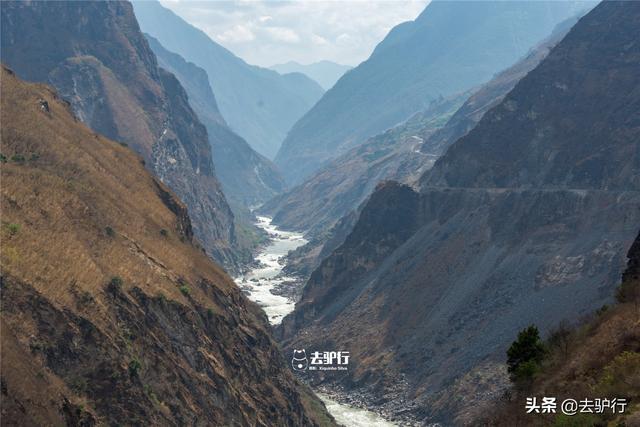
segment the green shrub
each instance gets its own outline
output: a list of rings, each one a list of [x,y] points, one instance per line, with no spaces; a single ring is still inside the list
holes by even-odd
[[[105,232],[108,237],[113,237],[115,236],[115,232],[113,228],[109,226],[108,226],[106,227],[105,228]]]
[[[189,287],[185,285],[181,285],[179,288],[180,292],[185,296],[189,296],[190,294],[190,289]]]
[[[11,157],[11,161],[19,163],[21,163],[25,161],[25,157],[23,155],[19,154],[15,154]]]
[[[7,226],[7,228],[9,232],[12,236],[17,234],[20,230],[21,228],[20,224],[13,223],[9,223]]]
[[[7,162],[7,158],[4,154],[0,153],[0,161],[1,163],[5,163]]]
[[[120,292],[122,288],[123,282],[122,278],[118,276],[113,276],[110,280],[108,284],[108,289],[111,293],[116,294]]]
[[[160,235],[164,237],[167,237],[168,235],[168,231],[165,229],[161,229],[160,231]]]
[[[91,304],[94,302],[94,298],[90,292],[86,291],[81,293],[78,297],[78,303],[82,308],[82,306],[86,306]]]
[[[635,397],[640,395],[640,353],[632,351],[624,351],[608,364],[604,368],[603,373],[597,385],[598,392],[604,395]]]
[[[599,425],[599,421],[598,417],[592,414],[586,413],[578,413],[572,416],[562,414],[558,414],[554,421],[553,427],[580,427],[595,426]]]
[[[600,307],[600,308],[596,310],[596,314],[599,316],[601,316],[607,312],[608,312],[610,307],[606,304],[605,304]]]
[[[542,341],[540,338],[538,329],[533,324],[520,332],[515,340],[507,351],[508,360],[507,358],[508,371],[513,382],[520,385],[523,385],[531,381],[539,369],[539,365],[545,357],[546,350]]]
[[[638,282],[630,280],[625,280],[617,289],[616,294],[616,298],[618,302],[623,303],[634,303],[634,305],[638,306],[640,302],[640,287]]]
[[[157,396],[153,390],[150,385],[146,384],[145,383],[144,388],[145,394],[152,400],[154,404],[158,404],[160,403],[158,398],[157,397]]]
[[[133,358],[135,359],[131,360],[128,366],[128,371],[131,378],[135,378],[139,376],[139,373],[142,367],[142,366],[141,362],[137,359]]]
[[[85,393],[87,389],[87,380],[82,377],[76,377],[71,380],[69,385],[71,389],[75,391],[76,393],[81,394]]]

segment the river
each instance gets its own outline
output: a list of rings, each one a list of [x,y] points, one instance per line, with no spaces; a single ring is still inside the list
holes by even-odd
[[[284,275],[282,271],[284,267],[283,257],[289,252],[307,243],[302,234],[294,232],[279,230],[276,225],[271,224],[271,218],[259,216],[256,225],[266,231],[270,237],[270,242],[257,256],[258,266],[241,276],[234,278],[240,288],[247,292],[249,298],[261,306],[272,324],[279,324],[284,316],[294,310],[295,302],[285,296],[272,293],[285,284],[294,284],[301,285],[299,278]],[[373,412],[339,403],[325,394],[319,393],[318,395],[324,402],[328,410],[338,422],[346,427],[392,427],[396,424],[388,422]]]

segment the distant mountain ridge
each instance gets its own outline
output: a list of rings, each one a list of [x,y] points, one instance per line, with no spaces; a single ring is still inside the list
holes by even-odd
[[[263,203],[284,189],[284,183],[274,164],[268,159],[254,151],[244,139],[229,129],[218,109],[215,96],[210,87],[207,73],[195,64],[186,61],[178,55],[165,49],[156,39],[147,35],[150,46],[158,58],[160,66],[173,73],[185,88],[195,112],[207,128],[216,174],[222,185],[224,193],[238,215],[240,210],[248,211],[250,207]]]
[[[322,95],[324,91],[316,82],[303,75],[287,75],[283,76],[272,70],[250,65],[212,40],[202,31],[194,27],[155,1],[137,1],[133,3],[136,16],[142,30],[157,39],[165,48],[202,68],[207,72],[211,87],[216,96],[220,111],[232,130],[244,138],[256,151],[270,159],[274,157],[291,126],[310,109]]]
[[[430,101],[440,96],[446,97],[463,92],[490,79],[495,73],[511,65],[537,43],[550,34],[556,24],[578,12],[585,5],[577,6],[575,2],[437,1],[431,2],[415,21],[403,23],[393,29],[377,47],[368,59],[346,74],[292,127],[275,160],[289,184],[297,184],[312,174],[328,160],[339,156],[368,138],[400,123],[415,113],[425,109]]]
[[[353,67],[336,63],[328,60],[324,60],[309,64],[301,64],[295,61],[291,61],[281,64],[276,64],[268,67],[282,74],[297,72],[304,74],[318,83],[322,86],[324,90],[328,90],[336,83],[338,79]]]

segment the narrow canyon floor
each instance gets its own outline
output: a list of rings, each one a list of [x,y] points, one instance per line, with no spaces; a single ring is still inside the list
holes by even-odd
[[[260,305],[266,313],[271,324],[279,324],[285,316],[295,308],[295,302],[292,290],[303,285],[302,278],[288,276],[283,273],[286,253],[303,245],[307,242],[301,233],[281,230],[271,222],[271,218],[259,216],[256,225],[266,231],[270,238],[269,244],[264,247],[256,257],[257,266],[234,279],[237,284],[248,296],[252,300]],[[395,425],[373,412],[340,403],[324,393],[317,393],[337,422],[347,427],[391,427]]]

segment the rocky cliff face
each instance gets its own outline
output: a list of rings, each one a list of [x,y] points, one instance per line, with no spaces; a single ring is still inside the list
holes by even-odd
[[[449,421],[499,394],[507,383],[502,356],[518,330],[534,322],[545,332],[567,318],[572,319],[597,308],[609,300],[624,265],[624,256],[635,236],[640,219],[640,126],[638,81],[640,6],[632,2],[604,2],[584,17],[532,72],[528,73],[499,104],[484,115],[476,127],[455,143],[423,178],[420,192],[396,185],[385,185],[372,195],[348,239],[313,273],[293,314],[284,319],[281,331],[285,345],[297,348],[340,347],[352,351],[353,370],[310,378],[364,391],[372,402],[392,411],[401,408],[424,421]]]
[[[158,40],[164,47],[201,67],[207,72],[211,86],[217,98],[220,109],[231,129],[246,140],[256,151],[270,159],[273,158],[290,128],[303,114],[309,110],[322,95],[324,91],[316,82],[299,73],[282,76],[275,71],[248,64],[223,47],[216,43],[202,31],[194,27],[155,0],[134,2],[135,12],[142,30]]]
[[[315,172],[329,160],[339,156],[371,137],[407,119],[417,112],[424,110],[432,100],[466,91],[489,80],[494,74],[516,62],[532,47],[550,34],[555,25],[577,12],[577,8],[586,6],[570,2],[488,2],[432,1],[415,21],[404,23],[394,28],[376,48],[370,58],[343,76],[291,130],[284,141],[275,160],[290,184],[298,184]]]
[[[155,39],[148,36],[149,44],[158,59],[160,66],[174,74],[187,92],[190,104],[202,122],[206,126],[211,147],[216,174],[228,199],[236,211],[247,210],[268,200],[284,189],[284,183],[273,163],[253,150],[246,141],[229,129],[218,109],[215,97],[209,85],[209,80],[206,72],[194,64],[186,61],[178,55],[167,50]]]
[[[332,425],[320,401],[295,380],[270,335],[266,317],[257,306],[247,300],[225,273],[208,258],[194,242],[187,210],[172,191],[144,168],[142,159],[129,149],[99,135],[77,121],[69,107],[49,87],[21,82],[12,73],[2,70],[2,229],[1,276],[2,306],[2,423],[9,425],[63,425],[80,426],[125,424],[156,425]]]
[[[130,4],[126,2],[5,2],[2,9],[2,61],[28,80],[51,83],[72,106],[75,114],[95,131],[129,145],[143,156],[149,168],[186,203],[193,221],[195,235],[214,258],[232,270],[237,268],[241,258],[235,236],[233,216],[215,175],[206,130],[190,107],[184,90],[174,76],[159,68],[155,56],[140,31]]]

